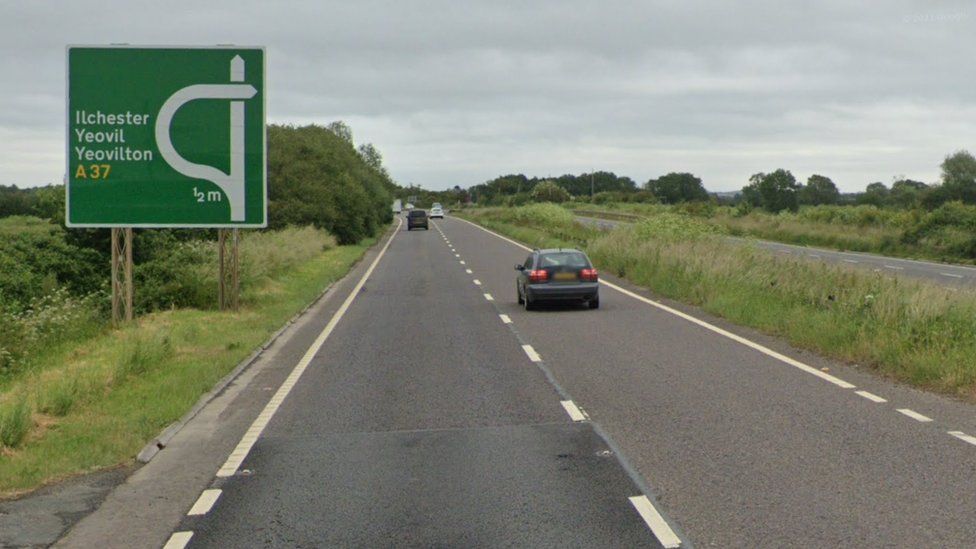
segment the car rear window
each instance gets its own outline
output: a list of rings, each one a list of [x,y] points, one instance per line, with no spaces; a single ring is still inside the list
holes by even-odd
[[[422,217],[427,216],[425,212],[421,210],[413,210],[409,212],[409,216],[414,217]]]
[[[587,260],[583,254],[570,252],[564,253],[552,253],[543,255],[540,259],[540,263],[543,268],[548,267],[558,267],[562,266],[581,267],[587,266]]]

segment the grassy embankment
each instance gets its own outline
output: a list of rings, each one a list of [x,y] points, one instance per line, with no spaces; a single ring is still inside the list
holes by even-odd
[[[236,313],[183,309],[146,315],[120,330],[108,330],[102,324],[88,338],[45,348],[31,356],[30,367],[0,380],[0,496],[12,496],[67,476],[130,463],[143,446],[169,424],[181,417],[197,400],[331,283],[345,275],[377,239],[371,239],[355,246],[336,246],[334,238],[313,228],[261,233],[246,233],[242,239],[242,308]]]
[[[460,215],[535,246],[569,244],[566,235],[577,237],[599,269],[620,276],[663,296],[700,307],[705,311],[774,336],[826,356],[871,368],[884,375],[924,388],[967,398],[974,396],[976,376],[976,293],[947,288],[931,283],[773,254],[753,246],[729,246],[723,241],[728,231],[693,217],[661,212],[631,227],[603,234],[577,225],[569,211],[555,206],[534,206],[513,210],[473,210]]]
[[[698,218],[704,223],[718,227],[731,236],[749,237],[798,245],[960,264],[973,264],[976,260],[976,208],[958,203],[949,203],[933,211],[882,209],[872,206],[828,206],[802,207],[798,213],[785,212],[771,214],[758,210],[745,211],[740,208],[697,203],[675,206],[628,204],[591,205],[578,203],[565,205],[568,209],[615,214],[622,213],[650,217],[664,213],[678,213]]]

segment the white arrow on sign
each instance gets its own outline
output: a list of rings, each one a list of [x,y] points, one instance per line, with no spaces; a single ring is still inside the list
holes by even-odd
[[[188,86],[176,92],[162,106],[156,120],[155,133],[157,145],[164,160],[176,171],[186,176],[213,182],[225,193],[230,204],[231,212],[231,221],[245,221],[245,158],[244,151],[245,145],[244,100],[252,98],[258,91],[252,86],[247,84],[226,84],[220,85],[202,84]],[[230,173],[226,174],[215,167],[189,162],[177,152],[171,141],[171,122],[176,113],[184,104],[199,99],[216,99],[239,100],[230,102]],[[244,60],[239,56],[235,56],[231,62],[231,82],[242,82],[244,78]]]

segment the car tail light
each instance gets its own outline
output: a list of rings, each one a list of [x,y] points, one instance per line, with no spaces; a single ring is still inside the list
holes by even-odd
[[[597,281],[598,277],[598,273],[596,269],[583,269],[581,272],[581,279],[588,281]]]
[[[547,280],[548,273],[544,270],[533,270],[529,272],[529,277],[530,281],[534,282],[538,282]]]

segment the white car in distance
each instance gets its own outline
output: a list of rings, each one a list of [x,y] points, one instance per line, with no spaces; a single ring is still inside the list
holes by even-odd
[[[439,218],[443,219],[444,215],[443,211],[441,207],[437,207],[435,206],[430,210],[430,214],[429,217],[432,218]]]

